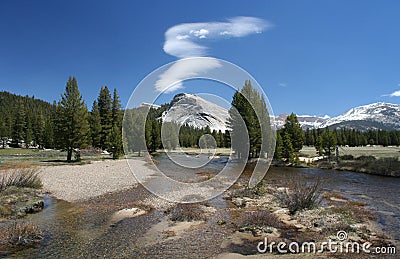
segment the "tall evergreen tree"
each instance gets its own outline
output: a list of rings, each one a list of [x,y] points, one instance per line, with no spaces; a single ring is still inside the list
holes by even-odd
[[[141,151],[146,149],[145,132],[144,126],[145,122],[144,116],[142,112],[138,109],[130,109],[125,111],[125,116],[123,122],[124,123],[123,130],[124,130],[123,135],[125,143],[126,151],[131,152],[138,152],[138,156],[141,156]]]
[[[122,136],[122,115],[123,115],[121,110],[122,106],[116,89],[115,88],[113,92],[112,109],[112,127],[113,127],[110,141],[111,147],[113,154],[113,159],[117,159],[118,158],[122,155],[123,151]]]
[[[249,156],[249,141],[247,140],[248,136],[245,123],[242,117],[246,111],[245,106],[248,105],[243,95],[238,91],[236,91],[233,97],[232,102],[232,107],[229,111],[230,116],[228,120],[228,125],[230,129],[231,133],[231,138],[235,140],[231,144],[232,149],[234,150],[236,155],[239,160],[242,160]]]
[[[280,131],[277,131],[276,136],[276,144],[274,156],[275,159],[280,160],[283,158],[282,151],[283,153],[283,142]]]
[[[319,154],[321,155],[325,155],[329,158],[331,157],[336,147],[337,142],[334,134],[329,128],[326,128],[323,132],[317,139],[316,148]]]
[[[93,103],[92,110],[90,114],[90,127],[91,143],[93,147],[100,148],[101,146],[101,133],[102,129],[100,113],[98,104],[96,100]]]
[[[121,127],[122,119],[122,113],[121,109],[122,107],[121,102],[116,89],[115,88],[113,92],[112,111],[112,125],[117,125],[115,126]]]
[[[112,131],[113,124],[112,107],[112,100],[110,92],[107,86],[103,86],[105,87],[101,87],[100,93],[98,99],[98,104],[101,121],[100,147],[103,149],[107,149],[107,148],[111,147],[111,143],[109,142]]]
[[[26,112],[25,122],[25,126],[24,133],[25,131],[24,137],[25,147],[28,148],[29,148],[33,139],[32,118],[32,116],[27,113]]]
[[[34,121],[33,131],[35,144],[36,145],[40,148],[44,147],[43,146],[43,142],[45,125],[44,116],[42,111],[41,110],[37,116],[34,116],[35,120]]]
[[[114,125],[110,137],[109,142],[111,146],[109,149],[112,153],[112,155],[113,159],[117,159],[121,157],[123,153],[122,141],[121,128],[116,125]]]
[[[26,120],[25,107],[22,101],[19,101],[18,104],[18,110],[14,125],[12,138],[15,145],[18,145],[25,137],[26,124]]]
[[[241,90],[236,92],[233,97],[232,104],[233,107],[229,110],[230,118],[228,122],[229,127],[231,130],[232,137],[236,143],[232,143],[232,147],[235,151],[240,159],[245,155],[249,157],[262,157],[266,154],[260,154],[267,152],[268,148],[272,148],[273,142],[272,133],[270,129],[270,123],[269,116],[265,101],[258,91],[253,88],[249,80],[245,80],[245,84]],[[249,141],[247,143],[246,128],[248,133]],[[248,154],[244,154],[246,149],[248,150]],[[245,126],[239,125],[244,122]]]
[[[148,117],[146,121],[145,130],[145,134],[147,147],[150,152],[154,152],[159,148],[161,144],[160,123],[156,120]]]
[[[70,77],[67,82],[65,91],[60,102],[58,103],[57,110],[57,118],[56,122],[57,138],[59,146],[67,150],[67,161],[71,161],[73,149],[83,147],[87,142],[87,137],[89,132],[88,111],[80,93],[75,77]]]
[[[54,132],[54,125],[53,120],[49,119],[47,119],[44,124],[43,137],[43,147],[49,148],[53,148],[55,147]]]
[[[281,132],[283,133],[282,157],[287,158],[289,162],[294,162],[295,158],[294,149],[292,143],[291,138],[289,133],[285,131]]]
[[[294,150],[296,157],[298,153],[302,148],[305,140],[304,133],[298,121],[297,116],[293,113],[287,117],[286,120],[285,124],[283,128],[283,131],[288,134],[292,144],[293,150],[293,152]]]

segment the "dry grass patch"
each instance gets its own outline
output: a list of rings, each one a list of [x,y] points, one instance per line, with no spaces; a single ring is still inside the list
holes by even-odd
[[[257,210],[255,211],[249,211],[245,212],[245,213],[240,220],[240,226],[243,227],[272,227],[276,228],[281,227],[281,223],[275,214],[271,213],[270,211],[264,210]]]
[[[42,231],[34,224],[29,222],[21,221],[14,221],[1,227],[0,236],[0,245],[5,248],[28,247],[33,246],[41,241],[43,237]]]
[[[19,188],[33,188],[37,189],[42,187],[42,183],[38,174],[38,169],[28,164],[18,164],[11,167],[7,167],[7,168],[0,171],[0,192],[4,191],[7,188],[13,186]]]

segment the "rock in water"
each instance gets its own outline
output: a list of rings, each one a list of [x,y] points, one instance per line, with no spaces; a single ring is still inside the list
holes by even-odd
[[[146,214],[147,213],[146,211],[139,208],[127,208],[118,211],[113,214],[110,221],[111,225],[112,225],[122,220],[127,218],[131,218]]]

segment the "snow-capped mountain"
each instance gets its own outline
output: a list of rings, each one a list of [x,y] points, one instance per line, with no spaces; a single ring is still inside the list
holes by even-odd
[[[165,111],[162,115],[162,121],[167,122],[174,122],[180,124],[187,124],[194,127],[198,128],[202,128],[209,126],[211,130],[220,130],[224,132],[227,128],[226,123],[229,117],[228,110],[202,98],[196,95],[192,94],[181,93],[174,96],[170,104],[169,109]]]
[[[321,117],[308,115],[297,115],[298,121],[303,129],[312,129],[329,127],[332,128],[346,128],[362,130],[375,129],[400,130],[400,105],[380,102],[353,108],[345,113],[339,116],[331,118],[328,116]],[[182,93],[175,96],[172,100],[168,109],[163,114],[161,118],[163,121],[189,125],[194,127],[201,128],[209,126],[211,130],[217,130],[225,131],[227,128],[227,121],[229,117],[228,110],[202,98],[193,94]],[[288,114],[282,114],[274,118],[275,127],[279,129],[283,127]]]
[[[322,117],[307,115],[296,115],[301,126],[304,129],[310,128],[310,129],[314,128],[318,128],[321,124],[327,121],[330,117],[326,115],[327,116]],[[279,129],[283,127],[288,116],[288,114],[280,114],[279,116],[275,117],[275,126]]]
[[[332,118],[323,123],[318,127],[322,128],[326,127],[335,128],[352,128],[361,130],[376,129],[396,130],[400,130],[400,105],[396,104],[386,103],[382,102],[378,102],[353,108],[348,111],[342,115]]]

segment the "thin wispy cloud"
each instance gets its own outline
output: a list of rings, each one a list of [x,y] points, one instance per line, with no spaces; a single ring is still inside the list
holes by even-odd
[[[394,91],[394,92],[390,94],[385,94],[381,96],[390,97],[400,97],[400,90],[396,90],[398,91]],[[399,85],[400,87],[400,84]]]
[[[399,90],[397,91],[396,91],[390,94],[389,96],[392,97],[400,97],[400,90]]]
[[[166,53],[175,57],[181,59],[161,75],[156,83],[155,87],[157,91],[172,92],[183,88],[182,81],[187,78],[200,76],[201,74],[221,66],[217,60],[211,59],[192,59],[184,60],[184,58],[197,57],[206,57],[209,53],[209,48],[206,46],[209,40],[226,40],[232,38],[244,37],[251,34],[258,34],[271,27],[269,23],[262,19],[254,17],[241,17],[230,18],[225,22],[213,22],[191,23],[185,23],[176,25],[168,29],[165,34],[165,40],[163,48]]]
[[[163,49],[166,53],[179,58],[206,56],[208,48],[204,45],[208,39],[216,40],[221,39],[226,39],[234,37],[243,37],[251,34],[260,33],[271,26],[269,23],[262,19],[253,17],[236,17],[230,19],[226,22],[215,22],[193,23],[185,23],[173,26],[166,31],[165,36],[165,41]]]
[[[286,87],[288,85],[285,83],[279,83],[279,86],[282,87]]]

